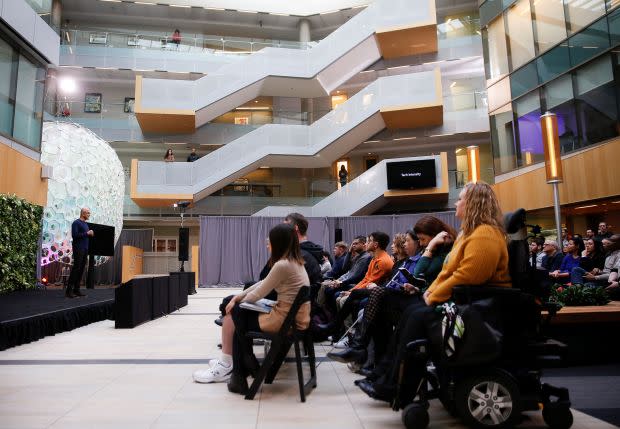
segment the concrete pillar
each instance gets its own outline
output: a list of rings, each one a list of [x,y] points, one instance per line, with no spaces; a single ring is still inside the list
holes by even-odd
[[[62,24],[62,4],[61,0],[53,0],[52,2],[50,26],[59,32]]]
[[[307,19],[301,19],[298,26],[299,28],[299,41],[303,43],[307,43],[311,41],[311,37],[310,33],[311,25],[309,20]]]

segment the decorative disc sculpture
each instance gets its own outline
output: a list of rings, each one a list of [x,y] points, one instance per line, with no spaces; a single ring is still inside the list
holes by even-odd
[[[115,226],[115,244],[120,236],[122,227],[125,180],[123,167],[116,153],[106,142],[84,127],[70,123],[45,122],[43,125],[41,163],[54,167],[52,176],[48,182],[48,190],[47,205],[44,209],[43,221],[42,266],[55,261],[70,263],[72,259],[71,240],[71,223],[79,217],[81,207],[89,207],[92,211],[90,222]],[[98,265],[108,258],[98,258]]]

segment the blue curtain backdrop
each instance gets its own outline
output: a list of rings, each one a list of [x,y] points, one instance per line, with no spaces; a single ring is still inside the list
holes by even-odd
[[[260,271],[269,257],[266,242],[270,228],[282,222],[282,218],[262,217],[200,217],[200,228],[199,285],[204,286],[223,284],[240,284],[257,280]],[[308,239],[320,245],[330,253],[335,241],[335,228],[341,228],[343,240],[350,244],[355,236],[362,235],[366,236],[373,231],[383,231],[392,237],[396,233],[411,229],[418,219],[426,215],[433,215],[458,230],[459,224],[453,212],[441,212],[404,215],[309,218]]]

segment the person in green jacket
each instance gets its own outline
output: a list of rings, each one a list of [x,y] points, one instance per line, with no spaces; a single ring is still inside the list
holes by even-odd
[[[430,286],[441,270],[445,259],[447,255],[450,251],[457,235],[456,231],[453,228],[434,216],[424,216],[414,225],[414,231],[419,238],[420,246],[424,249],[421,257],[416,264],[413,275],[416,277],[422,277],[426,280],[426,284]]]

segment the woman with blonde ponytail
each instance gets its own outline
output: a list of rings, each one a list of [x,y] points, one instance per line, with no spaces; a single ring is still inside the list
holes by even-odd
[[[427,291],[423,294],[424,303],[410,306],[402,317],[395,333],[395,349],[387,353],[381,363],[367,379],[358,383],[358,387],[373,398],[390,402],[394,399],[397,391],[396,383],[400,364],[407,354],[407,344],[414,340],[426,338],[431,327],[444,316],[434,308],[448,301],[455,286],[491,286],[510,287],[506,236],[502,223],[502,216],[498,201],[491,187],[483,182],[467,184],[461,192],[456,203],[456,217],[461,219],[461,229],[451,251],[445,258],[442,270]],[[400,399],[404,404],[412,400],[422,376],[423,369],[417,369],[408,377],[406,385],[401,385]],[[442,239],[441,233],[435,238]]]

